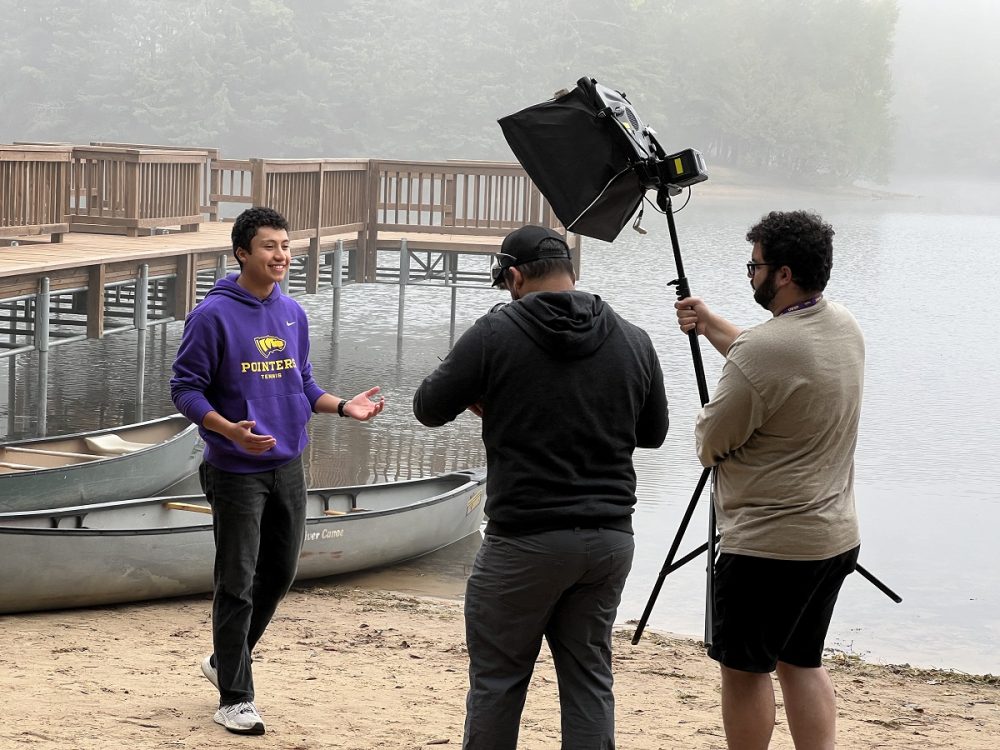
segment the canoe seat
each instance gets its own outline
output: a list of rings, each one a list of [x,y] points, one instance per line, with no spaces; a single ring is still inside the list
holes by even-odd
[[[113,433],[100,436],[88,437],[84,439],[88,448],[98,454],[112,456],[126,454],[147,448],[152,447],[152,444],[126,441],[119,436]]]
[[[165,508],[211,514],[212,512],[212,507],[193,503],[174,501],[170,501],[163,504]]]
[[[38,466],[7,462],[0,462],[0,467],[16,471],[27,471],[40,469]]]
[[[346,515],[353,512],[368,512],[368,509],[362,508],[351,508],[350,511],[343,511],[331,509],[327,509],[323,511],[323,514],[329,516],[337,516]]]

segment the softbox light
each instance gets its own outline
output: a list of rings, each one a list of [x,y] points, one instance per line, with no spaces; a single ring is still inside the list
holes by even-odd
[[[516,158],[548,201],[562,224],[570,231],[610,242],[614,240],[639,206],[646,189],[656,186],[687,184],[705,179],[704,166],[699,154],[692,150],[668,158],[656,141],[652,130],[644,125],[625,95],[586,77],[580,79],[574,89],[558,94],[554,99],[534,105],[499,120],[500,127]]]
[[[614,240],[637,208],[645,191],[632,167],[636,157],[636,150],[623,135],[620,128],[605,116],[597,117],[607,106],[598,93],[598,84],[584,77],[574,89],[549,101],[534,105],[499,120],[500,127],[514,154],[532,180],[549,202],[558,218],[568,230],[607,241]]]

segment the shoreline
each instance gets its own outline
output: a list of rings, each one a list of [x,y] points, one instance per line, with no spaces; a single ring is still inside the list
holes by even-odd
[[[268,726],[267,734],[252,741],[255,747],[300,750],[315,748],[417,748],[461,745],[467,672],[461,602],[442,597],[418,596],[327,581],[294,586],[255,653],[256,701]],[[210,648],[210,598],[201,597],[94,608],[7,616],[0,634],[0,686],[8,700],[7,720],[0,729],[0,747],[9,748],[99,750],[112,746],[143,748],[201,748],[239,740],[211,721],[218,695],[199,673],[199,661]],[[826,661],[838,693],[838,747],[994,749],[1000,745],[1000,678],[868,663],[857,657],[833,653]],[[637,646],[630,645],[631,625],[617,626],[614,641],[617,737],[619,750],[669,748],[704,750],[725,747],[719,707],[718,671],[695,639],[648,629]],[[543,645],[522,720],[520,748],[532,750],[558,746],[559,722],[556,682],[550,655]],[[781,707],[771,748],[792,748]]]
[[[929,210],[927,195],[910,192],[901,192],[885,186],[843,185],[818,186],[789,183],[781,184],[768,179],[756,184],[742,176],[736,179],[724,172],[716,183],[712,181],[711,173],[708,180],[692,187],[692,195],[711,205],[776,205],[780,208],[784,204],[805,205],[812,208],[818,205],[847,205],[874,211],[899,210],[903,211]],[[674,200],[684,203],[686,196],[685,191]]]
[[[996,216],[996,200],[1000,197],[1000,180],[986,178],[940,182],[928,180],[926,176],[900,177],[885,185],[862,181],[858,183],[824,185],[799,183],[768,174],[757,175],[726,167],[713,167],[709,164],[707,180],[692,187],[692,194],[712,206],[740,205],[745,204],[781,208],[785,205],[814,209],[819,205],[830,207],[847,207],[868,212]],[[682,203],[687,196],[685,191],[675,199]]]

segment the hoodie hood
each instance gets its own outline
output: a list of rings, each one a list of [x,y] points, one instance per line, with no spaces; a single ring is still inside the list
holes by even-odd
[[[232,273],[218,280],[205,296],[221,295],[240,302],[252,307],[259,307],[271,304],[281,296],[280,286],[276,283],[267,299],[261,300],[249,292],[237,283],[240,273]]]
[[[537,344],[550,353],[564,359],[580,359],[594,354],[618,326],[618,316],[599,296],[574,290],[566,292],[540,292],[532,293],[503,307],[499,312],[506,315]]]

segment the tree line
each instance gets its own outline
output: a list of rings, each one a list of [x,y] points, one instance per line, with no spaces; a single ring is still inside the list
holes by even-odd
[[[543,100],[585,75],[625,92],[667,150],[697,147],[715,164],[776,172],[807,180],[883,179],[890,167],[892,139],[890,58],[897,10],[894,0],[513,0],[340,0],[92,0],[85,4],[40,0],[0,0],[0,46],[5,52],[6,83],[0,90],[0,140],[69,141],[112,140],[220,147],[228,157],[342,156],[423,159],[513,159],[496,123],[497,118]]]

